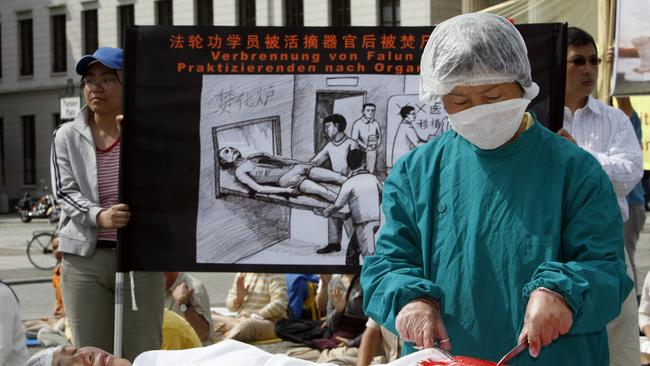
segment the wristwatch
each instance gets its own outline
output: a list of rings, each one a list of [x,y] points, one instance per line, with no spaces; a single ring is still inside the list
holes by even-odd
[[[185,304],[180,304],[180,309],[182,313],[185,313],[188,309],[191,304],[192,303],[189,303]]]

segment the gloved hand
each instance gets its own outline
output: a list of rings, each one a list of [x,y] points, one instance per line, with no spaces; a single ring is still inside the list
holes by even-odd
[[[572,312],[561,295],[545,289],[538,289],[531,292],[526,309],[524,325],[519,337],[519,343],[527,338],[529,346],[529,352],[530,356],[536,358],[539,354],[542,346],[547,346],[561,335],[568,333],[572,325],[573,317]]]
[[[436,340],[439,347],[448,352],[451,352],[451,344],[439,310],[438,304],[433,300],[426,298],[420,298],[410,302],[401,309],[396,318],[396,329],[400,337],[404,340],[413,343],[416,348],[433,348]]]

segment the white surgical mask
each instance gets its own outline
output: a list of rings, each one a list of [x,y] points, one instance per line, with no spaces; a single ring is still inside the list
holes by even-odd
[[[491,150],[500,147],[513,137],[520,125],[525,111],[531,100],[524,98],[517,98],[494,103],[478,105],[459,112],[448,115],[451,128],[471,143],[483,150]]]

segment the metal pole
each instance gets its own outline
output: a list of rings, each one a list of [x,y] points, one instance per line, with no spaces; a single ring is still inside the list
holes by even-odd
[[[124,272],[116,272],[115,276],[115,302],[114,325],[114,341],[113,354],[117,357],[122,357],[122,347],[123,325],[123,307],[124,303],[123,299],[124,289]]]

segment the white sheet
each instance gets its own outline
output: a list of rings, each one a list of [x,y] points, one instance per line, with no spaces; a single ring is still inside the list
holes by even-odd
[[[137,357],[133,366],[212,366],[216,365],[239,366],[334,366],[334,364],[329,364],[318,363],[302,360],[279,354],[271,354],[254,346],[229,339],[208,347],[177,351],[152,351],[146,352]],[[441,352],[435,349],[427,349],[409,355],[387,364],[386,366],[415,366],[417,362],[427,358],[436,361],[443,361],[448,359]]]

